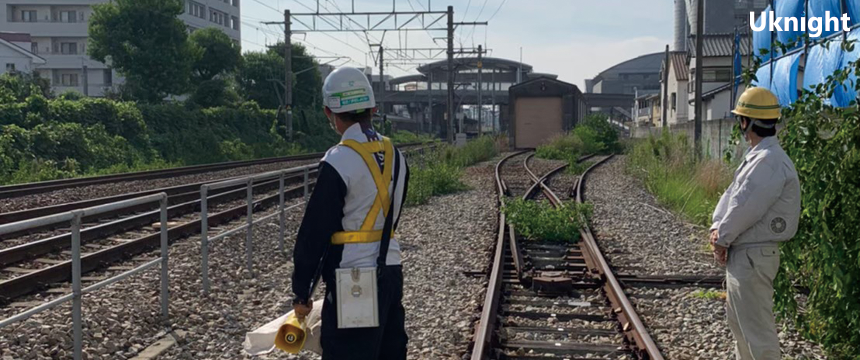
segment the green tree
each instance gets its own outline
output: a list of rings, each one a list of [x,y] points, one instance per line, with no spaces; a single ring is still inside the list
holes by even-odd
[[[244,60],[238,75],[238,80],[241,88],[248,100],[254,100],[263,108],[275,109],[283,103],[284,85],[284,45],[281,41],[266,52],[249,52],[244,54]],[[306,48],[300,44],[292,44],[292,54],[293,90],[292,103],[294,107],[311,108],[320,108],[322,103],[321,98],[322,79],[317,68],[318,62],[308,53]]]
[[[205,80],[197,83],[195,90],[189,98],[190,102],[200,107],[207,108],[222,106],[226,106],[231,107],[236,105],[241,99],[236,91],[235,85],[230,79],[214,78],[215,79]]]
[[[168,95],[184,93],[188,87],[192,65],[200,55],[199,50],[188,41],[185,24],[176,17],[183,12],[184,5],[181,0],[117,0],[93,6],[94,11],[89,23],[89,55],[100,62],[108,62],[126,77],[126,90],[135,98],[148,102],[159,102]]]
[[[222,31],[216,28],[205,28],[192,33],[189,38],[192,44],[196,46],[202,55],[193,63],[193,76],[195,81],[206,81],[211,80],[217,76],[233,72],[237,69],[242,59],[239,47]]]
[[[275,54],[264,52],[248,52],[244,54],[242,65],[238,71],[237,78],[240,88],[246,99],[256,101],[261,108],[268,109],[276,109],[283,103],[283,89],[284,69],[283,58]]]

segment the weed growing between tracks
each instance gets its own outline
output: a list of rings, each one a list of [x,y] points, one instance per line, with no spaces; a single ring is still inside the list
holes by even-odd
[[[510,223],[514,225],[518,233],[528,239],[559,243],[574,243],[580,240],[580,230],[591,215],[593,208],[591,204],[580,204],[573,202],[568,202],[557,208],[553,207],[549,202],[544,200],[540,201],[525,200],[518,198],[507,201],[502,210]]]
[[[410,162],[410,177],[407,198],[407,205],[419,205],[427,202],[430,197],[457,192],[468,188],[460,179],[464,168],[479,162],[488,160],[495,156],[503,146],[497,138],[485,136],[469,142],[463,147],[457,147],[442,145],[420,157],[415,157],[415,161]]]
[[[593,114],[588,117],[570,133],[555,137],[548,143],[540,146],[536,149],[535,155],[539,158],[553,160],[561,160],[569,162],[567,173],[576,175],[581,174],[589,167],[576,161],[583,155],[617,150],[618,144],[618,133],[607,120],[606,116],[602,114]]]

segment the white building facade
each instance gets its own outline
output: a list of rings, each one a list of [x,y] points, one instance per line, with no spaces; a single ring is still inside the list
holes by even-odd
[[[11,34],[0,32],[0,74],[6,73],[23,72],[32,72],[36,67],[46,63],[45,59],[29,51],[31,43],[29,35],[23,34]]]
[[[58,94],[72,90],[91,96],[101,96],[122,82],[122,78],[106,64],[93,60],[87,55],[88,35],[88,23],[93,12],[92,5],[108,2],[108,0],[0,0],[0,29],[5,32],[31,34],[31,43],[29,51],[45,59],[46,63],[36,67],[36,71],[51,82],[54,92]],[[240,26],[240,0],[184,0],[184,13],[179,16],[187,25],[190,32],[205,27],[217,27],[239,44],[241,39]]]

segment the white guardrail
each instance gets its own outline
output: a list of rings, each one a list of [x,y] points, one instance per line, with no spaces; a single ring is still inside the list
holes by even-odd
[[[246,234],[245,250],[246,256],[246,266],[249,272],[254,275],[252,262],[253,254],[253,247],[252,234],[254,224],[268,220],[275,216],[279,216],[279,249],[283,254],[285,243],[285,212],[306,203],[309,193],[309,172],[318,168],[318,164],[308,165],[243,177],[202,185],[200,190],[201,208],[201,271],[203,291],[204,295],[208,295],[210,290],[209,271],[209,253],[210,245],[216,241],[245,230]],[[246,184],[247,188],[246,203],[247,207],[246,224],[220,233],[212,237],[208,235],[209,227],[208,194],[210,190],[214,190],[242,184]],[[253,187],[255,183],[275,179],[279,179],[279,202],[277,211],[256,220],[253,217],[254,200],[253,195]],[[286,208],[284,196],[285,192],[284,181],[286,176],[303,173],[304,201]]]
[[[72,293],[60,297],[0,321],[0,328],[25,319],[66,302],[72,299],[73,353],[73,359],[78,360],[82,359],[82,295],[90,293],[161,264],[161,310],[164,324],[169,326],[168,259],[168,233],[167,194],[162,192],[157,194],[56,214],[38,218],[0,225],[0,235],[2,235],[44,226],[67,222],[71,222],[72,274]],[[156,201],[160,203],[160,258],[148,262],[133,269],[84,288],[81,284],[81,230],[83,217],[101,214],[113,211]]]

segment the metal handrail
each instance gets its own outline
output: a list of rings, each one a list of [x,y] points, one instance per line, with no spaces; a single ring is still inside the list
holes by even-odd
[[[211,289],[209,277],[209,249],[212,242],[237,233],[244,229],[246,233],[245,251],[246,255],[246,268],[253,277],[253,244],[252,237],[254,224],[267,220],[277,215],[279,216],[279,251],[284,254],[285,246],[285,212],[306,203],[309,193],[309,173],[318,169],[319,164],[312,164],[282,170],[278,170],[201,185],[200,190],[201,214],[201,275],[203,294],[208,295]],[[208,192],[213,190],[245,184],[247,190],[246,203],[247,207],[246,224],[219,234],[210,238],[208,233],[209,225]],[[256,220],[253,217],[254,204],[253,191],[254,183],[271,180],[278,178],[279,186],[278,193],[279,199],[277,212]],[[303,173],[304,201],[285,209],[285,188],[284,184],[285,176]]]
[[[62,213],[0,225],[0,235],[6,234],[69,221],[72,227],[72,293],[60,297],[7,318],[0,321],[0,328],[25,319],[66,302],[72,299],[73,344],[74,342],[73,359],[78,360],[82,359],[82,296],[122,280],[160,264],[161,268],[161,310],[164,323],[169,325],[168,228],[167,224],[168,218],[167,210],[168,200],[168,194],[160,193]],[[101,214],[153,202],[160,202],[160,227],[161,249],[160,259],[155,259],[133,269],[82,289],[81,281],[81,230],[83,217]]]

